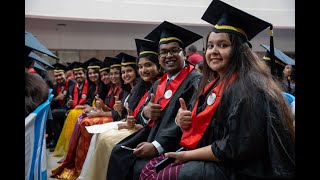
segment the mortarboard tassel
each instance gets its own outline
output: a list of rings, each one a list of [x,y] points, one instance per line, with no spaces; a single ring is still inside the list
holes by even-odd
[[[272,75],[276,76],[275,75],[275,64],[274,49],[273,34],[273,27],[274,26],[270,25],[270,55],[271,67],[271,71]]]

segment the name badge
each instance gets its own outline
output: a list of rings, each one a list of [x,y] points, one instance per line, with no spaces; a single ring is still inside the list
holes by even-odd
[[[216,95],[217,94],[213,93],[210,95],[209,96],[207,99],[207,104],[210,105],[214,104],[214,103],[216,99]]]
[[[164,95],[165,99],[170,99],[172,95],[172,90],[167,90]]]
[[[87,97],[86,94],[82,94],[82,98],[85,99]]]

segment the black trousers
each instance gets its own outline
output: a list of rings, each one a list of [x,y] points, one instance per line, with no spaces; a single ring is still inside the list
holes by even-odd
[[[53,119],[51,123],[51,127],[50,127],[53,135],[53,139],[56,143],[58,140],[61,132],[66,118],[65,114],[67,111],[66,109],[62,108],[58,109],[56,109],[52,110],[52,113]]]

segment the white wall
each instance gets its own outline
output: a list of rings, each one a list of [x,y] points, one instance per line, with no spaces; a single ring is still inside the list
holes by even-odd
[[[25,13],[26,17],[42,18],[49,19],[63,19],[87,21],[114,22],[132,22],[149,23],[153,24],[162,22],[163,20],[186,25],[204,25],[207,23],[200,19],[211,1],[212,0],[25,0]],[[266,1],[262,0],[223,0],[226,2],[258,17],[268,22],[272,23],[275,27],[284,28],[295,28],[295,0],[270,0]]]
[[[25,0],[25,30],[34,34],[48,49],[103,50],[135,50],[134,38],[143,38],[150,32],[160,23],[165,20],[180,25],[197,33],[205,37],[211,28],[211,25],[201,20],[201,17],[212,0]],[[267,1],[257,0],[223,0],[226,2],[273,24],[274,28],[275,46],[281,50],[287,52],[295,52],[295,0],[271,0]],[[266,29],[254,38],[251,42],[255,51],[265,51],[259,45],[260,43],[269,44],[268,30]],[[199,49],[203,49],[203,43],[200,39],[195,44]]]
[[[135,50],[135,45],[134,38],[143,38],[157,26],[157,24],[143,24],[121,23],[117,23],[77,21],[53,20],[26,18],[25,23],[25,30],[34,34],[48,49],[68,49],[101,50]],[[283,51],[290,52],[295,52],[295,29],[282,29],[274,28],[274,37],[275,47],[276,47]],[[269,44],[268,28],[266,30],[257,35],[251,42],[255,51],[265,51],[259,45],[260,43]],[[201,26],[189,26],[181,25],[184,27],[201,35],[205,38],[211,29],[211,25]],[[203,43],[201,39],[195,43],[199,50],[203,49]],[[65,24],[65,26],[60,26],[57,24]]]

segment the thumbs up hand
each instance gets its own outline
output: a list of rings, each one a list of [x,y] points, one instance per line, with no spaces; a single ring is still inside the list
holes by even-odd
[[[185,102],[183,98],[179,98],[180,106],[180,107],[176,116],[176,118],[175,120],[178,126],[180,126],[180,127],[183,131],[189,128],[190,128],[191,124],[191,111],[187,110]]]
[[[155,120],[159,118],[162,110],[161,111],[161,107],[159,103],[155,102],[155,96],[152,92],[151,94],[149,103],[145,106],[143,110],[144,112],[143,116],[147,118]]]
[[[114,103],[113,109],[118,112],[119,116],[120,115],[122,114],[123,106],[121,101],[120,101],[118,96],[114,96],[115,100],[115,105]]]
[[[61,91],[55,98],[57,100],[63,100],[65,96]]]
[[[126,122],[128,129],[133,129],[135,127],[136,121],[134,118],[134,116],[132,116],[132,113],[130,109],[128,107],[127,110],[127,115],[128,113],[126,120]]]
[[[101,98],[100,98],[97,96],[95,96],[95,107],[98,109],[102,109],[104,105],[104,103]]]
[[[73,100],[71,95],[70,94],[69,99],[67,103],[67,106],[70,107],[74,106],[73,105],[74,100]]]
[[[96,96],[95,99],[95,104],[96,108],[101,110],[105,112],[107,112],[111,110],[103,101],[102,99]]]

